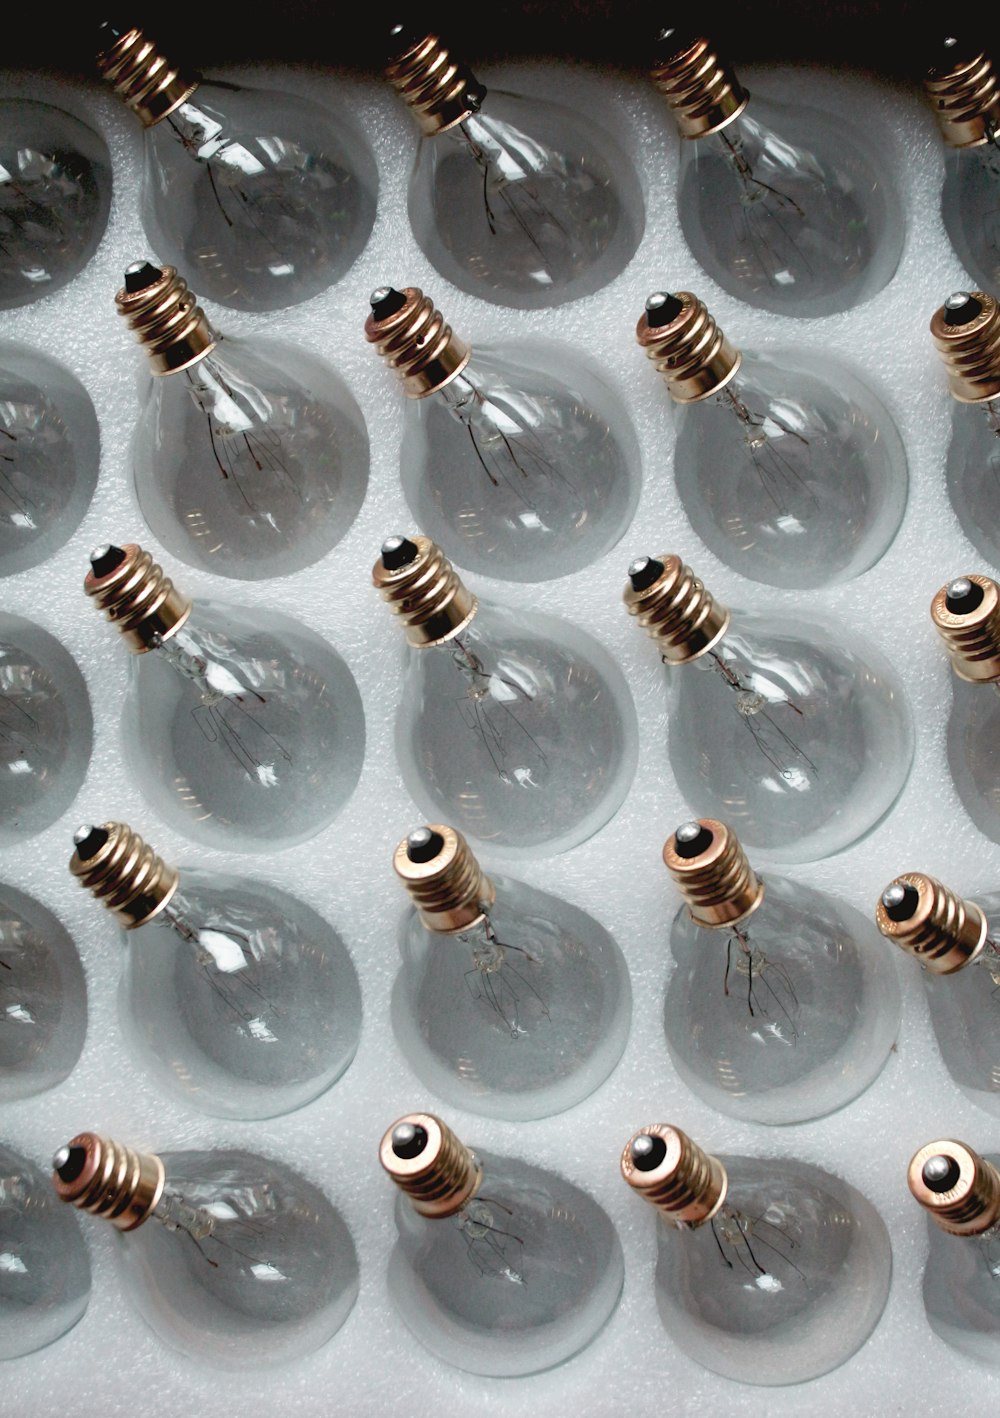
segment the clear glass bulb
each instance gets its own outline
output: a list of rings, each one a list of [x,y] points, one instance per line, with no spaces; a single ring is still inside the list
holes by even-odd
[[[322,1191],[284,1162],[238,1149],[137,1154],[93,1134],[81,1134],[55,1155],[53,1179],[62,1198],[85,1206],[90,1187],[90,1209],[107,1216],[113,1200],[128,1208],[119,1256],[130,1295],[144,1319],[166,1344],[224,1369],[239,1370],[289,1363],[326,1343],[344,1322],[358,1294],[358,1264],[354,1244],[344,1220]],[[94,1179],[95,1161],[110,1154],[129,1164],[128,1179],[114,1196],[114,1186]]]
[[[409,649],[396,727],[396,753],[405,786],[430,819],[445,818],[466,834],[517,855],[562,852],[588,838],[608,821],[620,805],[634,776],[637,753],[637,726],[634,706],[622,672],[598,642],[571,624],[552,617],[479,603],[472,616],[438,643]],[[425,538],[391,538],[382,548],[396,569],[390,571],[381,559],[376,568],[387,597],[394,594],[389,581],[402,586],[432,562],[445,565],[452,584],[461,585],[436,547]],[[397,559],[413,547],[412,559],[400,567]]]
[[[579,1351],[593,1339],[617,1306],[624,1280],[623,1250],[610,1218],[593,1198],[563,1177],[520,1160],[478,1150],[471,1156],[481,1179],[473,1195],[451,1214],[432,1217],[418,1213],[405,1194],[398,1196],[395,1215],[398,1237],[390,1259],[387,1284],[393,1301],[415,1338],[441,1360],[471,1373],[501,1377],[524,1375],[550,1368]],[[425,1134],[418,1121],[429,1115],[416,1115],[392,1129],[382,1150],[399,1148],[389,1165],[411,1156]]]
[[[787,105],[747,95],[728,66],[721,63],[707,42],[670,30],[660,35],[663,57],[653,76],[674,110],[682,136],[677,201],[681,229],[696,260],[725,291],[759,308],[795,317],[826,316],[853,308],[882,289],[894,274],[901,254],[904,228],[901,203],[876,135],[856,129],[841,115],[826,114],[803,105]]]
[[[0,844],[11,844],[48,828],[70,806],[85,778],[92,750],[93,724],[87,687],[74,659],[54,637],[34,622],[12,614],[0,613]]]
[[[897,671],[863,640],[834,623],[783,611],[747,612],[721,608],[678,557],[641,558],[632,564],[625,598],[633,615],[656,617],[658,606],[677,619],[660,629],[649,627],[667,662],[668,754],[682,796],[708,815],[728,822],[744,844],[785,862],[813,861],[840,850],[867,834],[891,808],[907,780],[915,746],[910,712]],[[699,616],[707,607],[714,635],[707,650]]]
[[[63,287],[86,266],[103,236],[110,209],[112,182],[110,154],[104,141],[89,125],[50,104],[22,99],[0,99],[0,309],[24,305]]]
[[[946,463],[946,485],[951,503],[963,531],[978,553],[995,567],[1000,567],[1000,398],[976,403],[953,401],[951,434]]]
[[[93,405],[83,385],[67,368],[45,355],[18,344],[0,342],[0,576],[13,574],[40,564],[68,541],[87,511],[97,484],[100,448],[99,428]]]
[[[618,276],[634,254],[644,229],[644,202],[634,167],[613,136],[586,116],[549,101],[485,88],[427,31],[397,26],[392,35],[395,56],[387,72],[396,89],[414,110],[423,130],[409,187],[408,215],[417,243],[438,272],[460,289],[499,304],[527,309],[552,306],[593,293]]]
[[[946,232],[962,265],[982,290],[993,291],[1000,286],[1000,130],[994,128],[986,141],[978,146],[963,148],[945,148],[945,174],[941,200],[941,213]]]
[[[400,935],[402,962],[392,995],[392,1023],[399,1046],[421,1081],[446,1101],[477,1114],[513,1120],[533,1119],[557,1113],[588,1097],[616,1066],[627,1040],[631,1016],[631,988],[625,959],[613,938],[596,919],[561,899],[501,875],[491,874],[483,888],[495,897],[490,903],[469,902],[471,921],[464,929],[445,932],[433,928],[415,908],[404,918]],[[421,828],[400,845],[411,854],[398,870],[408,883],[443,837],[433,828]]]
[[[8,1102],[38,1094],[61,1083],[75,1066],[83,1047],[87,1025],[87,999],[86,980],[74,942],[61,922],[40,902],[5,883],[0,883],[0,1101]]]
[[[86,586],[124,630],[130,613],[138,617],[141,652],[134,656],[122,721],[122,735],[131,772],[164,820],[203,844],[245,851],[269,851],[303,842],[326,826],[345,804],[360,776],[365,740],[364,716],[358,688],[345,662],[325,640],[297,620],[276,611],[199,601],[188,618],[173,612],[171,630],[164,634],[139,602],[148,593],[151,607],[169,584],[141,547],[98,548]]]
[[[0,1360],[16,1358],[42,1348],[60,1338],[82,1318],[89,1300],[91,1284],[89,1256],[76,1218],[59,1206],[48,1180],[39,1168],[6,1145],[0,1143],[0,1304]]]
[[[184,300],[187,285],[174,274],[144,262],[129,267],[117,304],[155,357],[130,451],[138,504],[150,529],[169,551],[192,565],[231,578],[254,580],[293,573],[325,556],[348,531],[364,500],[368,475],[368,442],[363,417],[347,386],[329,366],[306,351],[277,341],[220,337],[212,331],[199,307],[208,353],[180,354],[187,362],[174,372],[163,373],[155,361],[163,359],[163,301]]]
[[[364,248],[373,225],[378,182],[375,161],[366,139],[341,108],[335,114],[307,99],[219,82],[194,82],[171,70],[138,30],[104,26],[107,48],[97,59],[102,72],[145,125],[145,155],[141,214],[150,247],[171,265],[191,271],[203,296],[240,310],[269,311],[295,305],[323,291],[345,274]]]

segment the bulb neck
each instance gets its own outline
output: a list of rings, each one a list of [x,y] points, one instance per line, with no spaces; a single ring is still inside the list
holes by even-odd
[[[637,589],[635,574],[625,586],[624,599],[627,611],[656,643],[664,661],[669,664],[687,663],[707,653],[723,638],[730,621],[729,609],[717,602],[689,567],[674,554],[662,554],[648,564],[659,568],[654,581]]]
[[[379,320],[374,309],[365,322],[365,337],[399,377],[407,398],[420,399],[443,388],[466,368],[472,352],[470,346],[457,336],[431,301],[418,288],[408,287],[399,293],[406,301],[397,311]]]
[[[920,873],[906,873],[894,879],[876,907],[876,923],[881,933],[915,958],[932,973],[942,975],[951,974],[966,967],[980,955],[986,943],[988,926],[984,913],[976,903],[961,898],[937,880]],[[885,897],[896,887],[902,888],[902,902],[897,906],[886,906]]]
[[[156,277],[157,268],[150,266],[145,268],[150,280],[139,289],[129,291],[128,278],[115,297],[118,313],[125,318],[146,351],[155,376],[173,374],[197,364],[216,347],[217,339],[195,295],[172,266],[164,266]]]
[[[949,592],[954,583],[947,584],[937,592],[931,603],[931,616],[935,627],[947,647],[954,673],[961,679],[975,683],[1000,682],[1000,586],[989,577],[979,574],[971,574],[963,578],[984,593],[977,606],[965,612],[949,608]]]
[[[156,1155],[139,1152],[93,1133],[81,1133],[72,1139],[54,1158],[53,1183],[57,1194],[64,1202],[109,1221],[117,1230],[130,1231],[143,1224],[154,1211],[162,1195],[165,1180],[163,1163]]]
[[[650,325],[648,312],[644,311],[636,326],[636,339],[665,380],[672,399],[679,404],[701,401],[716,393],[731,381],[740,367],[742,355],[728,340],[702,301],[688,291],[674,292],[674,299],[682,303],[682,308],[671,322],[658,327]]]
[[[446,643],[461,633],[471,622],[478,608],[477,599],[464,585],[439,547],[424,536],[417,535],[407,541],[416,553],[406,564],[392,569],[386,567],[384,551],[373,568],[373,583],[394,614],[402,621],[408,644],[417,649],[428,648]]]
[[[192,606],[191,601],[180,593],[149,554],[136,544],[125,544],[120,550],[122,560],[103,575],[96,572],[93,566],[85,578],[84,589],[121,633],[130,651],[140,654],[155,648],[177,632],[187,622]]]
[[[749,96],[740,83],[730,65],[719,57],[707,39],[699,38],[654,66],[651,72],[652,83],[668,102],[682,138],[697,139],[719,131],[733,122],[745,109]]]
[[[478,111],[486,94],[486,89],[466,66],[455,60],[439,36],[427,34],[412,41],[403,52],[391,60],[385,70],[386,76],[394,89],[409,107],[424,134],[432,136],[452,129]]]
[[[665,1124],[654,1124],[642,1129],[630,1139],[623,1152],[620,1167],[625,1181],[648,1202],[672,1225],[684,1228],[700,1226],[717,1214],[725,1199],[729,1182],[725,1169],[719,1160],[704,1151],[681,1130]],[[640,1153],[635,1143],[642,1138],[651,1138],[652,1146],[647,1153]]]
[[[106,822],[99,831],[107,837],[95,852],[88,846],[94,835],[75,850],[69,862],[70,871],[115,917],[124,929],[131,930],[144,925],[162,912],[177,890],[179,875],[175,868],[166,864],[139,836],[124,823]],[[81,849],[89,853],[81,857]]]
[[[745,920],[758,909],[764,899],[765,885],[756,875],[737,837],[725,824],[713,819],[703,819],[692,825],[702,829],[689,845],[674,832],[663,848],[663,860],[687,907],[692,920],[698,925],[712,929],[729,927]],[[697,848],[692,856],[690,848]]]
[[[111,46],[97,56],[97,66],[102,77],[111,84],[115,92],[138,117],[146,127],[154,126],[189,99],[198,86],[197,82],[171,66],[139,29],[130,28],[116,38]]]
[[[983,144],[991,140],[1000,121],[1000,87],[991,61],[982,53],[970,58],[962,58],[948,71],[933,69],[925,79],[925,89],[937,119],[943,139],[948,146],[959,149]]]
[[[433,1219],[445,1218],[456,1214],[477,1192],[482,1182],[482,1169],[475,1156],[457,1137],[445,1123],[434,1115],[415,1113],[398,1120],[382,1138],[379,1155],[381,1164],[420,1215]],[[400,1142],[405,1132],[415,1134],[408,1147]]]
[[[936,1140],[919,1149],[909,1164],[907,1179],[911,1193],[928,1212],[941,1229],[953,1235],[972,1236],[981,1234],[1000,1222],[1000,1171],[965,1144],[952,1140]]]
[[[433,824],[429,826],[434,854],[425,860],[415,860],[410,838],[404,838],[396,848],[393,860],[394,870],[409,894],[425,928],[436,933],[455,934],[468,931],[485,920],[485,911],[496,899],[495,887],[480,867],[464,836],[449,826]]]

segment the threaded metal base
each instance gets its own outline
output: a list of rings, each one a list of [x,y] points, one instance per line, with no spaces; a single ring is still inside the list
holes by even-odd
[[[161,912],[175,892],[179,879],[177,869],[167,865],[139,836],[124,823],[108,822],[101,825],[108,838],[93,855],[82,857],[78,846],[69,863],[71,873],[113,914],[124,928],[130,930],[145,924]]]
[[[398,375],[408,398],[420,399],[442,388],[465,369],[471,354],[471,347],[457,336],[431,301],[418,288],[408,287],[399,293],[405,297],[405,304],[397,311],[381,321],[372,313],[365,322],[365,334],[368,341],[376,346],[378,353]]]
[[[620,1165],[624,1180],[647,1201],[656,1207],[670,1224],[694,1227],[708,1221],[720,1208],[726,1196],[728,1180],[724,1167],[718,1159],[705,1152],[682,1131],[669,1125],[655,1124],[643,1128],[630,1139],[623,1152]],[[633,1150],[636,1140],[645,1136],[657,1140],[666,1147],[661,1160],[653,1167],[645,1170],[638,1166]]]
[[[672,293],[683,307],[674,320],[665,325],[654,327],[649,324],[648,312],[644,311],[636,327],[636,339],[663,378],[674,401],[683,404],[702,400],[721,390],[737,374],[742,358],[741,353],[731,345],[702,301],[688,291]]]
[[[475,615],[478,603],[476,597],[468,591],[438,546],[425,537],[417,535],[407,540],[417,549],[417,555],[405,565],[388,571],[381,556],[373,568],[373,583],[394,614],[402,620],[408,643],[415,648],[427,648],[451,640],[466,627]]]
[[[724,824],[716,820],[702,819],[696,823],[711,838],[695,856],[686,856],[675,832],[663,848],[663,859],[694,920],[698,925],[710,928],[727,927],[745,919],[758,909],[764,897],[764,884],[757,878],[736,835]]]
[[[629,614],[636,617],[641,627],[654,639],[665,661],[672,664],[686,663],[706,653],[722,638],[729,624],[730,611],[716,601],[690,568],[675,554],[661,554],[654,561],[663,567],[652,584],[638,591],[631,580],[625,587],[624,600]]]
[[[158,123],[192,95],[198,83],[173,68],[152,43],[137,28],[131,28],[118,38],[112,46],[97,57],[97,65],[102,77],[111,83],[116,93],[147,127]]]
[[[467,67],[455,60],[439,37],[430,33],[413,44],[401,55],[391,61],[384,71],[392,86],[408,105],[424,133],[432,136],[455,126],[478,111],[486,91]]]
[[[123,636],[130,650],[136,653],[144,653],[172,635],[186,622],[191,610],[191,602],[178,591],[149,554],[136,544],[125,544],[121,549],[124,558],[113,570],[102,576],[88,571],[84,584],[85,593],[92,597]]]
[[[948,605],[949,591],[955,583],[948,583],[935,594],[931,604],[931,616],[936,629],[948,648],[952,668],[958,677],[971,682],[986,683],[1000,680],[1000,587],[990,578],[981,574],[970,574],[962,579],[983,590],[983,598],[974,609],[964,614],[950,610]]]
[[[382,1165],[420,1214],[432,1218],[443,1218],[456,1214],[476,1193],[482,1181],[482,1172],[474,1156],[445,1123],[434,1115],[414,1113],[397,1120],[382,1139],[379,1156]],[[394,1139],[401,1129],[412,1129],[426,1138],[419,1152],[409,1157],[400,1156],[394,1148]]]
[[[216,338],[195,295],[173,267],[165,266],[160,271],[159,279],[134,292],[123,286],[116,294],[117,312],[124,317],[149,356],[153,372],[159,375],[171,374],[190,367],[205,357],[216,346]]]
[[[951,147],[960,148],[980,145],[990,140],[1000,120],[1000,87],[991,61],[982,53],[971,59],[962,59],[950,72],[932,71],[925,79],[925,89],[935,112],[944,141]]]
[[[493,884],[483,871],[463,835],[447,825],[429,824],[429,832],[441,840],[441,848],[427,861],[413,861],[409,851],[409,838],[404,838],[396,848],[393,859],[394,869],[406,888],[419,914],[422,924],[429,930],[442,933],[455,933],[467,930],[484,919],[483,907],[494,902],[496,894]]]
[[[934,1141],[919,1149],[910,1162],[907,1175],[908,1184],[913,1195],[944,1231],[957,1235],[978,1235],[1000,1222],[1000,1172],[965,1144],[949,1139]],[[932,1160],[942,1159],[939,1169],[950,1184],[944,1190],[935,1189],[924,1170]],[[951,1163],[949,1176],[944,1163]]]
[[[906,873],[896,877],[883,894],[883,898],[895,887],[916,892],[911,909],[905,919],[895,919],[884,899],[880,899],[875,912],[876,925],[883,935],[919,960],[932,974],[950,974],[965,967],[981,953],[987,937],[987,921],[980,907],[973,902],[963,899],[937,880],[922,873]]]
[[[980,312],[964,324],[948,324],[947,306],[943,305],[936,311],[930,323],[931,335],[946,370],[951,394],[959,402],[971,403],[986,402],[1000,395],[1000,306],[992,295],[979,291],[966,293],[981,306]]]
[[[107,1220],[120,1231],[130,1231],[141,1225],[153,1212],[162,1194],[164,1183],[164,1166],[158,1156],[135,1151],[115,1141],[88,1132],[76,1135],[54,1158],[53,1184],[60,1199],[80,1209]]]
[[[721,60],[707,40],[700,38],[693,41],[690,46],[651,69],[652,82],[669,103],[682,138],[696,139],[725,128],[744,111],[749,98],[729,64]]]

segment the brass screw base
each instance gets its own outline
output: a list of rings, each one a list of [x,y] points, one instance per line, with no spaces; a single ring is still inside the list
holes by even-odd
[[[160,272],[160,279],[140,290],[131,292],[123,286],[115,297],[118,313],[125,318],[148,354],[154,375],[167,375],[188,368],[205,357],[216,346],[216,338],[195,295],[172,266],[164,266]]]
[[[960,148],[980,145],[990,140],[1000,119],[1000,89],[991,61],[981,54],[971,59],[963,60],[948,72],[932,71],[925,79],[925,89],[933,107],[945,142],[951,147]]]
[[[393,869],[406,888],[417,910],[423,925],[430,931],[452,934],[468,930],[484,919],[484,907],[495,902],[495,887],[483,871],[463,835],[447,825],[431,824],[428,828],[430,833],[441,840],[441,847],[430,860],[414,862],[409,853],[409,838],[404,838],[394,850]]]
[[[456,126],[477,111],[486,91],[468,68],[455,60],[439,37],[429,33],[390,62],[385,71],[387,78],[412,111],[423,133],[433,136]]]
[[[422,535],[407,539],[417,548],[417,554],[407,565],[388,571],[381,556],[373,568],[373,583],[392,610],[403,621],[407,642],[415,648],[426,648],[447,642],[465,629],[475,615],[478,604],[476,597],[468,591],[438,546]]]
[[[932,337],[946,370],[951,394],[958,402],[973,403],[986,402],[1000,395],[1000,306],[992,295],[977,291],[968,293],[981,305],[980,313],[964,324],[948,325],[946,318],[946,308],[943,304],[935,313],[930,323]]]
[[[710,928],[725,928],[743,920],[755,912],[764,899],[765,887],[754,872],[736,835],[723,822],[704,818],[695,824],[710,838],[696,856],[684,856],[676,833],[669,838],[663,849],[663,859],[696,924]]]
[[[53,1184],[60,1199],[80,1209],[107,1220],[120,1231],[130,1231],[141,1225],[154,1211],[162,1194],[164,1183],[164,1167],[156,1155],[137,1152],[115,1141],[88,1132],[77,1135],[54,1158]]]
[[[116,93],[147,127],[154,125],[170,114],[194,93],[198,84],[175,70],[139,29],[131,28],[119,37],[112,46],[97,57],[97,64],[102,77],[111,83]]]
[[[673,294],[684,306],[671,323],[658,327],[650,326],[647,312],[643,311],[636,328],[636,339],[665,380],[672,399],[681,404],[703,400],[718,392],[734,377],[740,367],[742,356],[730,343],[702,301],[690,292],[680,291]]]
[[[161,912],[173,896],[179,881],[177,869],[167,865],[139,836],[124,823],[108,822],[102,825],[108,840],[91,856],[82,859],[78,848],[70,859],[70,872],[110,910],[125,929],[130,930],[145,924]]]
[[[419,1214],[434,1219],[453,1216],[477,1193],[482,1179],[481,1169],[474,1156],[445,1123],[434,1115],[414,1113],[397,1120],[384,1136],[380,1145],[379,1161]],[[417,1155],[408,1158],[399,1156],[394,1149],[394,1137],[399,1129],[408,1127],[426,1134],[426,1142]]]
[[[734,121],[745,109],[749,97],[730,66],[717,56],[707,40],[698,38],[686,49],[653,68],[651,74],[652,82],[669,103],[682,138],[696,139],[721,130]]]
[[[120,550],[125,554],[122,562],[105,576],[96,576],[92,569],[85,578],[84,587],[86,594],[94,598],[109,620],[116,625],[132,653],[143,653],[153,648],[181,628],[190,614],[191,602],[178,591],[149,554],[136,544],[125,544]]]
[[[944,975],[964,968],[981,953],[987,938],[987,921],[980,907],[971,901],[964,900],[937,880],[921,873],[906,873],[894,879],[884,896],[894,887],[909,888],[918,893],[914,909],[904,920],[894,920],[882,898],[876,906],[875,920],[881,933],[917,959],[932,973]]]
[[[931,602],[931,616],[936,629],[947,646],[953,671],[961,679],[976,683],[986,683],[1000,680],[1000,587],[990,578],[980,574],[969,574],[964,579],[983,590],[983,597],[976,609],[964,614],[951,611],[947,603],[950,583],[941,588]]]
[[[909,1164],[907,1179],[911,1192],[944,1231],[956,1235],[976,1235],[988,1230],[1000,1220],[1000,1171],[964,1144],[953,1140],[935,1140],[918,1150]],[[925,1176],[925,1168],[930,1160],[952,1163],[950,1177],[942,1164],[939,1170],[944,1173],[943,1180],[951,1183],[944,1191],[935,1189]]]
[[[699,1226],[716,1214],[725,1199],[728,1183],[726,1171],[719,1160],[704,1151],[681,1130],[665,1124],[655,1124],[643,1128],[630,1139],[622,1154],[620,1166],[625,1181],[647,1201],[656,1207],[671,1225],[686,1227]],[[664,1154],[656,1166],[644,1171],[637,1164],[633,1149],[636,1139],[648,1137],[665,1144]]]
[[[717,602],[689,567],[675,554],[663,554],[654,559],[663,569],[652,584],[637,591],[631,581],[625,585],[624,600],[628,612],[655,641],[664,660],[670,664],[686,663],[708,652],[724,635],[730,620],[730,610]]]
[[[457,336],[431,301],[418,288],[406,287],[400,294],[406,296],[406,302],[397,312],[379,321],[372,312],[365,322],[365,335],[400,378],[405,394],[412,399],[420,399],[442,388],[464,370],[471,355],[471,347]]]

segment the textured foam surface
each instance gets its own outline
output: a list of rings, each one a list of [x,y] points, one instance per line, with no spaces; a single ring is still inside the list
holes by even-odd
[[[603,104],[638,160],[648,202],[646,237],[625,273],[595,297],[551,312],[510,312],[447,289],[417,248],[407,226],[404,194],[417,131],[389,91],[332,76],[261,73],[255,80],[349,102],[374,144],[381,180],[378,221],[365,253],[344,281],[303,306],[263,318],[206,307],[223,331],[270,334],[305,343],[339,367],[367,418],[373,454],[369,495],[348,537],[321,563],[288,579],[242,586],[166,562],[187,591],[283,608],[328,637],[347,659],[363,693],[369,744],[360,786],[338,821],[306,845],[266,860],[197,850],[158,820],[123,774],[117,733],[128,655],[80,590],[91,545],[137,538],[156,553],[131,497],[127,451],[143,358],[112,304],[125,264],[147,253],[137,211],[142,134],[111,95],[30,76],[0,74],[0,93],[49,98],[89,118],[105,135],[114,159],[115,195],[109,231],[90,267],[64,291],[4,317],[3,334],[55,354],[81,378],[97,406],[104,449],[98,493],[83,526],[55,559],[1,585],[0,605],[39,620],[77,656],[93,698],[96,747],[85,784],[70,812],[49,831],[0,854],[0,876],[36,895],[66,923],[80,947],[91,997],[88,1036],[79,1066],[57,1090],[0,1109],[0,1137],[44,1165],[56,1146],[84,1127],[159,1149],[235,1144],[283,1157],[324,1188],[346,1217],[360,1251],[361,1297],[343,1329],[325,1348],[291,1369],[222,1376],[165,1348],[130,1307],[116,1271],[111,1229],[82,1217],[94,1264],[94,1294],[83,1322],[49,1350],[3,1365],[1,1411],[41,1417],[92,1412],[225,1415],[432,1415],[644,1412],[793,1414],[984,1411],[1000,1397],[1000,1379],[953,1354],[927,1327],[920,1294],[926,1223],[905,1187],[906,1162],[918,1145],[944,1134],[994,1152],[999,1124],[956,1092],[936,1052],[917,969],[899,958],[905,1010],[896,1052],[873,1088],[837,1116],[778,1131],[730,1122],[693,1097],[673,1075],[660,1028],[669,921],[678,904],[659,857],[664,838],[688,814],[667,768],[662,672],[652,645],[627,619],[620,600],[628,559],[644,552],[681,551],[725,601],[756,606],[797,604],[850,621],[899,666],[917,719],[916,768],[892,815],[868,840],[834,859],[786,873],[838,892],[868,914],[885,882],[904,869],[931,871],[965,894],[1000,885],[1000,851],[975,830],[955,796],[944,755],[950,676],[927,610],[942,581],[979,566],[947,503],[942,476],[951,406],[926,324],[943,297],[968,281],[945,240],[937,205],[944,164],[932,117],[916,93],[827,71],[749,72],[749,88],[808,101],[873,129],[904,196],[908,231],[901,265],[892,283],[866,306],[824,321],[794,321],[753,311],[714,289],[682,242],[674,206],[678,146],[667,108],[640,82],[540,66],[501,76],[571,103]],[[540,588],[473,581],[482,594],[568,616],[591,629],[629,674],[642,724],[638,777],[621,811],[601,833],[565,856],[517,864],[514,875],[575,901],[613,930],[630,964],[635,1000],[633,1030],[621,1064],[597,1094],[561,1117],[526,1125],[483,1121],[443,1106],[417,1083],[394,1043],[387,1018],[403,897],[390,868],[391,847],[420,818],[400,785],[391,745],[401,638],[369,582],[383,535],[408,526],[397,474],[403,398],[361,334],[369,289],[386,281],[422,286],[473,344],[537,334],[577,343],[597,358],[634,418],[644,455],[644,487],[635,525],[616,549],[586,571]],[[123,1048],[115,1015],[120,946],[113,920],[71,880],[66,865],[78,821],[125,818],[166,856],[279,881],[329,917],[344,934],[362,979],[364,1022],[358,1058],[334,1089],[299,1113],[264,1123],[224,1125],[161,1096]],[[673,491],[671,403],[632,335],[646,294],[661,287],[696,289],[737,344],[764,349],[813,344],[851,361],[897,419],[910,458],[911,498],[899,537],[879,565],[849,585],[801,597],[754,586],[718,564],[688,528]],[[833,1374],[793,1390],[758,1390],[711,1376],[679,1352],[662,1329],[653,1302],[654,1216],[619,1180],[618,1155],[633,1128],[654,1120],[675,1122],[713,1151],[800,1156],[842,1174],[875,1201],[891,1230],[896,1266],[886,1315],[862,1351]],[[385,1293],[394,1190],[376,1163],[377,1140],[393,1118],[416,1107],[440,1111],[464,1139],[557,1169],[594,1192],[618,1226],[626,1252],[626,1291],[609,1325],[585,1352],[551,1373],[514,1381],[480,1380],[446,1368],[412,1342]]]

